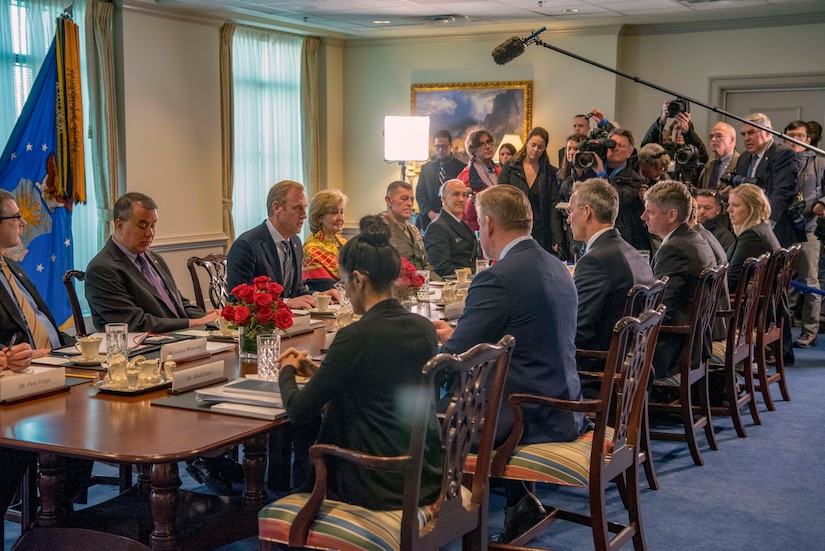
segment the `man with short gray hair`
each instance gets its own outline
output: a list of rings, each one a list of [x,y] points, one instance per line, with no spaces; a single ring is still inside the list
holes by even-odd
[[[687,325],[691,310],[691,302],[699,276],[705,268],[717,268],[716,259],[710,245],[695,231],[688,226],[691,196],[686,185],[680,182],[664,181],[649,189],[645,195],[645,208],[642,217],[651,233],[662,238],[662,243],[651,262],[654,278],[669,277],[663,301],[667,308],[664,323],[668,325]],[[660,334],[653,361],[656,378],[674,376],[678,371],[677,360],[684,344],[684,336],[672,334]],[[707,334],[705,354],[709,355],[711,339]]]
[[[429,226],[424,236],[424,243],[428,257],[436,273],[442,277],[453,275],[458,268],[469,268],[475,272],[475,264],[479,251],[479,246],[474,233],[462,219],[462,215],[469,195],[469,190],[461,180],[453,179],[447,181],[441,186],[440,193],[441,201],[443,206],[438,216]]]
[[[497,185],[483,190],[476,197],[481,247],[486,257],[497,261],[491,267],[476,274],[470,286],[464,311],[454,330],[443,321],[434,322],[444,352],[460,353],[479,343],[495,343],[507,333],[515,338],[515,345],[506,381],[496,436],[499,445],[509,434],[513,425],[513,414],[506,397],[516,393],[527,393],[569,400],[580,400],[582,395],[575,361],[576,289],[565,266],[532,238],[532,209],[526,195],[515,186]],[[591,426],[581,413],[564,412],[552,409],[528,409],[525,413],[526,426],[521,443],[574,440]],[[518,482],[505,485],[507,504],[504,527],[499,541],[508,542],[520,527],[542,517],[544,510],[540,502]]]
[[[765,191],[771,207],[770,225],[783,248],[801,240],[796,235],[786,211],[795,196],[797,171],[796,166],[796,154],[792,148],[774,139],[769,132],[748,124],[743,124],[741,130],[746,151],[740,157],[736,167],[736,175],[749,179]],[[768,128],[772,128],[770,119],[762,113],[754,113],[746,116],[746,120],[754,122]]]
[[[613,327],[622,315],[627,293],[633,285],[641,283],[646,284],[653,280],[653,273],[649,264],[636,249],[624,240],[614,226],[619,207],[619,198],[617,190],[604,179],[595,178],[574,184],[570,203],[568,221],[575,240],[585,242],[584,252],[575,267],[574,280],[578,296],[578,309],[576,343],[577,348],[597,350],[609,350]],[[603,370],[604,365],[597,362],[579,362],[579,369],[590,371]]]

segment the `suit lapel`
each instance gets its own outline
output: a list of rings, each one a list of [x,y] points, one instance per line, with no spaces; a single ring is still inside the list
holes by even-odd
[[[145,291],[149,293],[165,306],[165,303],[158,293],[154,286],[137,266],[123,252],[114,242],[112,237],[109,244],[111,256],[114,260],[124,264],[126,270],[131,272],[133,281],[137,281],[143,287]],[[153,264],[156,264],[156,259],[147,252],[147,256]],[[161,277],[162,281],[166,282],[160,270],[157,270]]]
[[[0,302],[7,312],[9,316],[19,327],[26,328],[27,326],[21,312],[21,310],[15,298],[10,293],[5,290],[5,287],[0,287]],[[13,272],[16,274],[15,270],[11,268],[12,264],[8,263]]]

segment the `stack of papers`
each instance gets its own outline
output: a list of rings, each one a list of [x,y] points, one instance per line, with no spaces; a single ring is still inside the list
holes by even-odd
[[[216,402],[211,408],[223,412],[229,412],[244,416],[266,419],[275,419],[284,413],[282,401],[277,382],[239,378],[225,384],[195,390],[197,401]]]

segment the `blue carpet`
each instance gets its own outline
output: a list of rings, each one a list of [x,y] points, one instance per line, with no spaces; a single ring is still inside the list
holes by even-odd
[[[749,438],[738,438],[729,419],[714,419],[719,450],[715,452],[709,449],[703,437],[699,439],[705,467],[695,467],[685,444],[654,441],[652,445],[661,490],[649,491],[642,476],[641,502],[646,541],[650,550],[676,549],[680,551],[821,550],[825,539],[825,506],[821,497],[825,492],[825,433],[822,427],[825,416],[825,342],[824,338],[817,348],[796,351],[796,364],[786,369],[792,401],[783,403],[775,384],[772,393],[778,411],[770,412],[758,401],[763,425],[755,426],[747,413],[744,417]],[[594,549],[589,528],[560,522],[531,544],[536,547],[549,546],[562,550],[583,551]],[[539,496],[546,504],[566,504],[586,495],[580,490],[539,488]],[[497,533],[503,522],[503,497],[494,491],[491,500],[490,535]],[[256,538],[251,538],[223,547],[220,551],[254,551],[257,547]],[[6,521],[4,549],[10,549],[20,532],[18,525]],[[99,486],[90,491],[95,504],[112,496],[115,488]],[[181,469],[183,488],[205,491]],[[618,494],[611,490],[607,499],[615,511],[621,511]],[[460,542],[449,546],[450,551],[460,549]]]

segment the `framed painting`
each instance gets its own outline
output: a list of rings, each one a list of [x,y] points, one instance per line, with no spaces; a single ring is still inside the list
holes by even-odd
[[[485,129],[494,137],[497,157],[498,148],[505,142],[503,137],[517,135],[523,144],[531,127],[532,111],[532,81],[508,81],[500,82],[426,84],[412,84],[411,89],[411,109],[413,116],[430,116],[430,146],[432,155],[432,137],[435,132],[446,128],[453,137],[452,147],[453,155],[462,160],[468,160],[464,145],[467,135],[474,130]]]

